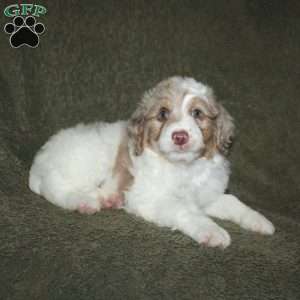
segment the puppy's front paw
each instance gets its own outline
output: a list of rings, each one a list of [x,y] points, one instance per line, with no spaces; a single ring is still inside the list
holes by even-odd
[[[241,222],[241,226],[246,229],[249,230],[263,234],[267,235],[271,235],[275,232],[275,228],[274,226],[269,220],[259,213],[255,211],[251,210],[242,218]]]
[[[202,229],[201,231],[198,235],[198,242],[207,246],[212,247],[218,247],[223,248],[223,249],[227,247],[231,244],[231,240],[230,236],[227,231],[216,225],[217,226],[210,226]]]

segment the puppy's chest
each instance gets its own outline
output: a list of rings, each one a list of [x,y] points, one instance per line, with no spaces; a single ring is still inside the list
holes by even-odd
[[[210,194],[223,193],[226,187],[228,177],[226,169],[223,164],[220,164],[212,161],[200,160],[196,163],[190,165],[180,164],[173,164],[160,160],[153,159],[151,160],[143,160],[142,163],[137,165],[137,171],[135,175],[135,186],[141,188],[141,187],[155,198],[173,198],[178,200],[183,199],[187,199],[200,201],[208,198]]]
[[[188,195],[190,197],[194,197],[192,196],[198,197],[202,194],[209,192],[211,188],[209,183],[212,178],[212,170],[204,166],[200,168],[190,167],[191,168],[183,167],[176,167],[169,171],[172,179],[169,183],[174,183],[172,184],[168,184],[169,189],[171,194],[172,194],[178,198],[184,198]]]

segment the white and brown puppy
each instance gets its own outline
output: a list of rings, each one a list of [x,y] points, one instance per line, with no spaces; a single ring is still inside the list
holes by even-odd
[[[264,234],[274,234],[273,224],[260,214],[239,201],[234,195],[224,194],[227,187],[229,176],[229,164],[225,157],[232,140],[234,127],[232,118],[228,113],[216,100],[211,89],[191,78],[173,77],[159,83],[156,87],[147,92],[129,122],[120,121],[112,124],[104,123],[97,123],[90,125],[81,125],[61,131],[50,139],[37,154],[30,172],[29,188],[53,203],[67,209],[90,213],[98,211],[103,207],[123,207],[128,211],[156,224],[180,230],[200,243],[210,246],[227,247],[231,242],[229,234],[212,220],[210,216],[235,222],[244,228]]]

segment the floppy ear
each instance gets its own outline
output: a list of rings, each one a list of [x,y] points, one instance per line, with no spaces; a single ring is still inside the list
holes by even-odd
[[[144,134],[145,118],[146,110],[144,106],[140,104],[130,118],[127,130],[128,130],[128,135],[132,143],[134,148],[134,152],[136,156],[141,155],[144,149]]]
[[[227,111],[221,104],[217,104],[218,108],[218,113],[216,121],[216,137],[217,147],[221,154],[227,155],[230,147],[233,141],[234,133],[234,126],[233,119],[229,113]]]

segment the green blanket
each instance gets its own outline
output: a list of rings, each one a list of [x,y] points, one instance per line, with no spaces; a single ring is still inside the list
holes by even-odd
[[[8,34],[0,31],[0,299],[198,299],[211,300],[278,299],[283,300],[300,299],[300,206],[299,202],[300,182],[299,170],[300,144],[299,126],[300,114],[299,96],[300,36],[300,1],[233,0],[191,1],[168,0],[104,1],[42,1],[48,12],[37,19],[45,25],[46,31],[40,35],[40,43],[36,49],[25,46],[15,49],[10,46]],[[180,233],[156,226],[119,210],[108,210],[89,216],[64,211],[35,195],[28,188],[28,171],[35,153],[51,134],[62,128],[81,122],[100,120],[111,121],[128,118],[145,90],[161,80],[172,75],[187,75],[207,83],[214,88],[219,99],[235,118],[237,129],[237,137],[231,154],[232,172],[229,190],[244,202],[266,215],[276,226],[276,235],[268,237],[248,232],[230,223],[221,223],[232,235],[232,245],[225,250],[204,248]],[[1,28],[12,19],[1,14]],[[4,9],[12,1],[2,1],[0,6]]]

